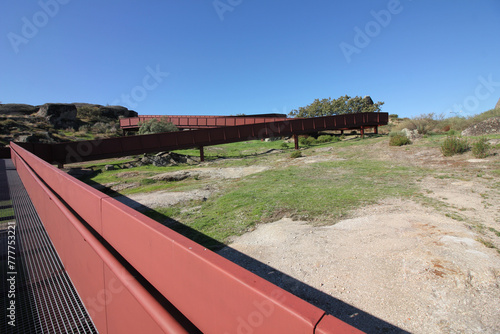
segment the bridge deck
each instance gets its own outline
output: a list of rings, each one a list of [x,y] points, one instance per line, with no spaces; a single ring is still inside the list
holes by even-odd
[[[0,333],[98,333],[93,324],[59,258],[31,201],[10,159],[0,159],[0,270],[2,277],[0,287],[0,304],[1,310]]]

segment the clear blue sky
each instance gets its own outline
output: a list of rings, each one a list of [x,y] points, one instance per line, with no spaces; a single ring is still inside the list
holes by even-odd
[[[309,104],[316,98],[370,95],[374,101],[384,101],[383,111],[409,117],[432,112],[451,116],[450,111],[468,116],[493,108],[500,97],[500,0],[406,0],[312,1],[216,0],[99,0],[57,0],[23,1],[1,1],[0,8],[0,102],[7,103],[85,102],[101,104],[122,104],[143,114],[221,115],[284,112]]]

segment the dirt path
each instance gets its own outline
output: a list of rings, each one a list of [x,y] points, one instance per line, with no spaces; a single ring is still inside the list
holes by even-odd
[[[357,218],[342,221],[336,225],[325,227],[315,227],[303,222],[284,219],[274,223],[262,225],[252,232],[237,238],[230,247],[322,292],[409,332],[418,333],[500,333],[500,256],[493,250],[476,241],[477,235],[463,224],[418,204],[406,201],[363,208],[356,214]],[[269,274],[269,268],[247,265],[247,268],[308,300],[332,314],[366,331],[373,332],[390,332],[390,326],[377,329],[356,320],[356,313],[349,314],[350,307],[341,307],[329,298],[317,298],[302,292],[292,279],[291,285]],[[225,248],[220,254],[236,262],[242,262],[238,255]]]

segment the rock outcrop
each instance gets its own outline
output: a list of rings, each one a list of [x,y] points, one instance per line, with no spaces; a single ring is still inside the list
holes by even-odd
[[[21,116],[30,115],[35,113],[39,110],[39,106],[34,106],[26,104],[0,104],[0,115],[4,115]]]
[[[490,134],[495,134],[500,133],[500,117],[493,117],[486,120],[471,126],[461,132],[462,136],[478,136]]]
[[[39,111],[37,112],[37,116],[44,118],[56,128],[73,127],[76,125],[77,119],[77,109],[74,104],[52,103],[47,103],[40,107]]]
[[[500,99],[499,99],[495,107],[495,109],[500,109]]]

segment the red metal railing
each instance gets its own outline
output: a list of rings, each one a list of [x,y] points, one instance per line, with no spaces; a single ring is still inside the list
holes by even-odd
[[[162,225],[66,174],[16,144],[11,143],[11,156],[16,168],[65,267],[100,333],[183,333],[194,332],[193,325],[205,333],[360,333],[360,331],[325,313],[320,309],[289,293]],[[163,304],[127,270],[130,265],[163,297],[170,302],[171,306]]]
[[[23,143],[22,146],[48,162],[62,164],[111,158],[139,154],[207,146],[248,140],[252,139],[295,135],[312,132],[326,130],[362,129],[388,124],[388,113],[360,113],[354,114],[297,119],[289,119],[282,121],[202,129],[189,131],[171,132],[156,134],[124,137],[98,140],[51,144],[43,144]]]
[[[165,120],[172,123],[181,129],[195,129],[221,127],[242,125],[273,122],[287,119],[286,115],[274,114],[270,114],[268,115],[240,116],[189,116],[167,115],[163,116],[159,115],[146,115],[135,117],[120,119],[120,128],[125,129],[138,129],[141,123],[145,122],[151,119]]]

